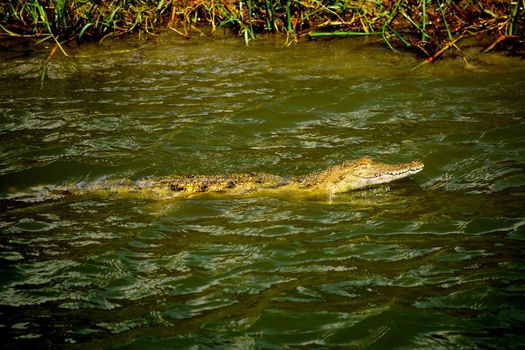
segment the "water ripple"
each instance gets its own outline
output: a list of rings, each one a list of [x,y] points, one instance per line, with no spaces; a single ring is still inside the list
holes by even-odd
[[[409,56],[389,54],[365,41],[334,41],[306,43],[282,50],[263,40],[241,50],[234,39],[184,40],[163,34],[151,45],[119,54],[87,47],[72,50],[70,57],[54,57],[42,89],[37,78],[42,59],[28,58],[0,61],[0,303],[0,333],[9,348],[75,345],[97,347],[244,348],[343,348],[486,347],[517,348],[522,344],[525,220],[523,216],[524,162],[524,71],[521,62],[511,58],[505,69],[491,63],[500,56],[485,55],[478,59],[485,70],[473,73],[451,58],[407,74],[416,61]],[[265,172],[287,177],[304,175],[362,155],[390,163],[420,159],[426,169],[410,179],[330,198],[262,197],[199,197],[183,200],[162,200],[139,196],[69,195],[58,189],[112,179],[135,179],[177,175]]]

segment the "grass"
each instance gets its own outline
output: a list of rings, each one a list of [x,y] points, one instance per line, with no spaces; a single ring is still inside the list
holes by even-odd
[[[493,40],[482,52],[503,48],[509,48],[523,55],[525,24],[525,0],[282,0],[48,0],[11,0],[0,2],[0,36],[25,37],[37,38],[36,43],[51,40],[55,43],[42,66],[41,73],[42,85],[46,75],[48,64],[57,51],[67,56],[63,43],[74,40],[79,41],[103,40],[108,37],[134,32],[151,35],[167,28],[187,38],[193,33],[203,34],[202,26],[211,28],[212,33],[221,28],[228,28],[242,37],[246,45],[255,40],[259,33],[285,33],[285,46],[291,45],[305,38],[315,40],[319,38],[336,37],[377,36],[393,51],[400,49],[411,50],[418,55],[425,58],[416,68],[434,61],[450,49],[458,51],[460,56],[466,61],[459,46],[460,40],[482,34]]]
[[[226,27],[238,33],[247,45],[256,38],[257,33],[285,33],[289,44],[305,38],[377,35],[393,50],[407,48],[430,59],[457,39],[475,35],[481,32],[494,37],[492,49],[505,43],[523,46],[523,37],[525,22],[525,0],[288,0],[95,0],[11,0],[0,4],[0,31],[2,35],[39,37],[43,40],[53,40],[62,52],[66,54],[61,43],[72,40],[104,40],[105,37],[133,32],[152,34],[167,27],[185,36],[198,31],[199,26],[209,26],[213,31]]]

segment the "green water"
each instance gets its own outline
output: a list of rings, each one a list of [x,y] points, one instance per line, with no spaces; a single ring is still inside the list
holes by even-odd
[[[462,59],[443,60],[410,72],[419,61],[409,54],[393,54],[383,47],[358,40],[308,42],[287,49],[270,40],[261,40],[246,49],[238,38],[184,40],[163,35],[143,47],[136,42],[115,42],[69,49],[70,57],[57,56],[52,60],[42,89],[38,71],[48,52],[25,54],[2,53],[0,68],[0,336],[7,348],[254,349],[368,348],[373,349],[521,348],[525,343],[525,137],[525,65],[522,59],[495,54],[481,56],[467,50],[468,67]],[[422,173],[386,186],[320,199],[272,198],[197,198],[178,200],[84,196],[51,197],[49,188],[113,179],[256,171],[284,175],[301,175],[364,155],[383,162],[404,162],[416,159],[426,163]]]

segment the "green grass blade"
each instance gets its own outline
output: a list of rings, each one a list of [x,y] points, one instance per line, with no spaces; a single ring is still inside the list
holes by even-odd
[[[308,35],[313,38],[316,37],[343,37],[362,36],[367,36],[380,35],[383,33],[379,32],[347,32],[338,31],[334,32],[309,32]]]
[[[89,22],[91,23],[87,23],[81,30],[78,37],[81,38],[82,38],[82,37],[85,32],[89,27],[93,26],[93,23]]]
[[[426,41],[426,36],[427,38],[426,31],[426,27],[427,17],[426,8],[427,0],[422,0],[422,15],[421,34],[421,40],[424,44]]]
[[[291,11],[290,9],[292,1],[291,0],[287,0],[285,8],[287,25],[286,26],[287,31],[291,32],[293,30],[292,26],[291,17]]]
[[[444,11],[440,0],[437,0],[438,6],[439,11],[442,17],[445,28],[446,28],[447,34],[448,39],[451,41],[453,40],[453,37],[448,25]]]

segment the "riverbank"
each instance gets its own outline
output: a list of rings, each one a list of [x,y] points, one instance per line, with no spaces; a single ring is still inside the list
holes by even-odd
[[[163,1],[121,0],[117,1],[51,0],[18,0],[0,5],[0,31],[3,36],[20,37],[35,37],[42,41],[54,41],[59,49],[66,53],[62,46],[65,42],[103,40],[109,37],[135,32],[141,35],[153,35],[163,30],[171,30],[185,37],[201,33],[204,25],[212,34],[221,28],[228,28],[239,34],[247,46],[261,33],[283,33],[285,46],[307,39],[365,36],[377,36],[392,50],[409,50],[431,61],[451,48],[460,51],[460,40],[482,34],[486,39],[482,50],[489,51],[495,49],[509,50],[518,55],[523,55],[524,45],[524,34],[525,4],[524,0],[510,1],[493,0],[483,1],[464,0],[459,2],[443,0],[328,1],[308,0],[199,0]]]

